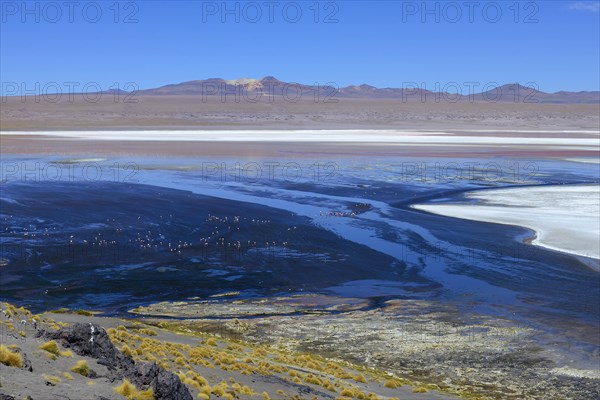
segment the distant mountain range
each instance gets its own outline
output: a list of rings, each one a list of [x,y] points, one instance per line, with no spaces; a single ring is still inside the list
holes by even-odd
[[[284,97],[289,101],[317,98],[321,101],[334,101],[341,98],[372,99],[395,99],[413,102],[456,102],[460,101],[483,102],[545,103],[568,104],[582,103],[592,104],[600,103],[600,91],[588,91],[572,92],[564,91],[549,93],[519,84],[507,84],[500,86],[485,84],[483,92],[476,92],[481,89],[481,85],[467,84],[456,85],[448,84],[448,91],[433,91],[419,88],[416,84],[406,84],[404,88],[379,88],[365,84],[354,86],[338,87],[332,82],[310,85],[281,81],[270,75],[261,79],[246,78],[235,80],[226,80],[219,78],[190,81],[137,91],[137,95],[162,95],[177,96],[181,95],[216,96],[220,96],[234,102],[237,96],[241,101],[268,101],[273,97]]]

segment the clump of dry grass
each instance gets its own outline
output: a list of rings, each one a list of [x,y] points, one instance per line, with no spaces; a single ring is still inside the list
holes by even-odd
[[[38,348],[45,351],[47,356],[52,360],[56,360],[58,356],[70,358],[74,357],[74,353],[70,350],[61,351],[56,341],[54,339],[44,343]]]
[[[74,353],[70,350],[66,350],[64,351],[60,351],[60,353],[59,353],[61,357],[73,358],[74,357]]]
[[[182,366],[186,365],[186,362],[184,357],[180,356],[174,360],[175,365],[176,364]]]
[[[74,378],[71,374],[67,372],[63,372],[63,374],[62,374],[64,378],[69,380],[73,380]]]
[[[337,389],[336,389],[334,384],[327,380],[324,380],[322,384],[322,387],[328,390],[333,392],[337,392]]]
[[[212,394],[219,397],[224,397],[227,392],[229,386],[226,381],[221,381],[219,384],[212,387]]]
[[[423,387],[414,387],[412,390],[413,393],[424,393],[428,392],[427,388]]]
[[[60,351],[58,347],[58,345],[55,340],[51,340],[46,342],[39,346],[40,349],[45,351],[56,356],[60,355]]]
[[[210,396],[212,392],[212,388],[210,386],[206,385],[204,386],[202,386],[198,395],[199,398],[202,399],[210,399]]]
[[[142,391],[138,390],[129,380],[125,379],[121,384],[114,389],[115,392],[125,397],[129,400],[154,400],[154,393],[152,388]]]
[[[132,349],[126,344],[121,347],[120,352],[125,355],[129,357],[133,357],[134,355],[134,353]]]
[[[61,382],[61,379],[58,377],[50,375],[44,374],[42,376],[48,385],[54,386]]]
[[[142,328],[141,329],[137,329],[137,333],[138,332],[145,335],[150,336],[157,336],[157,335],[156,331],[150,329]]]
[[[312,374],[309,374],[304,378],[304,382],[316,385],[322,385],[322,380]]]
[[[22,368],[23,364],[23,360],[22,355],[17,352],[14,352],[4,345],[0,345],[0,363],[1,363],[7,366]]]
[[[70,370],[85,377],[89,377],[90,370],[89,366],[86,360],[81,360],[77,362],[75,366],[73,366]]]
[[[384,387],[394,389],[399,387],[403,385],[402,384],[396,380],[395,380],[389,379],[391,380],[386,380],[384,383]]]

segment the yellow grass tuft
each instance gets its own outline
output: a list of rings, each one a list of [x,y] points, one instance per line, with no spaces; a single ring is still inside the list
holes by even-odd
[[[225,396],[226,392],[228,388],[228,384],[224,381],[221,381],[219,384],[212,387],[212,394],[222,397]]]
[[[61,357],[73,358],[74,357],[74,353],[70,350],[66,350],[64,351],[60,351],[60,353],[59,353]]]
[[[181,355],[174,360],[175,364],[182,366],[184,366],[186,364],[185,360]]]
[[[133,357],[134,355],[134,353],[132,349],[126,344],[124,345],[123,345],[121,349],[120,348],[121,353],[129,357]]]
[[[268,393],[266,392],[262,392],[262,399],[265,400],[269,400],[271,399]]]
[[[241,394],[245,395],[250,396],[254,395],[254,391],[249,387],[245,385],[243,385],[241,390]]]
[[[47,342],[46,342],[39,346],[40,349],[57,356],[60,355],[60,352],[57,344],[55,340],[51,340]]]
[[[7,366],[22,368],[23,364],[23,360],[22,356],[18,352],[14,352],[4,345],[0,345],[0,363],[1,363]]]
[[[395,380],[386,380],[383,387],[395,389],[403,385],[399,382]]]
[[[325,380],[322,385],[324,388],[328,390],[333,392],[337,392],[337,390],[333,384],[329,381]]]
[[[210,398],[210,394],[212,393],[212,388],[208,385],[206,385],[201,387],[200,392],[201,394],[205,394],[207,398]]]
[[[413,393],[425,393],[429,391],[424,387],[414,387],[412,390]]]
[[[74,378],[71,374],[67,372],[63,372],[63,374],[62,374],[64,378],[69,380],[73,380]]]
[[[129,400],[154,400],[154,393],[152,388],[142,391],[138,390],[129,380],[125,379],[122,384],[115,388],[114,391],[119,394],[125,397]]]
[[[193,375],[192,373],[192,378],[198,382],[201,386],[208,386],[208,381],[202,376],[200,374],[194,373]],[[195,372],[193,371],[192,371],[190,372]]]
[[[304,382],[316,385],[322,385],[323,381],[314,375],[310,374],[304,378]]]
[[[150,329],[142,328],[137,330],[138,332],[144,334],[148,336],[157,336],[157,335],[156,331]]]
[[[61,382],[61,379],[58,377],[50,375],[44,374],[42,375],[45,381],[52,386],[54,386]]]
[[[88,364],[86,360],[81,360],[77,362],[75,366],[70,369],[71,371],[86,377],[90,376],[89,375],[90,369]]]

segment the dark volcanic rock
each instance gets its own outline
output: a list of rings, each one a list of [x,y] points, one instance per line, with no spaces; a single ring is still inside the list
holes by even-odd
[[[160,400],[174,399],[181,400],[193,400],[189,391],[177,376],[154,363],[137,363],[131,358],[120,353],[114,346],[105,330],[99,325],[78,323],[55,332],[46,332],[45,336],[50,339],[58,340],[66,347],[71,349],[78,355],[96,358],[99,364],[107,366],[111,372],[110,379],[115,380],[127,378],[139,388],[153,387],[155,399]]]
[[[187,388],[176,375],[163,369],[153,362],[151,363],[137,363],[132,370],[127,371],[126,377],[132,382],[138,386],[151,386],[154,390],[155,399],[167,399],[192,400],[192,397]]]
[[[66,347],[70,348],[77,354],[83,356],[87,356],[101,360],[110,361],[116,360],[119,353],[114,346],[105,330],[101,327],[90,323],[86,324],[77,323],[69,327],[63,328],[56,332],[48,332],[45,336],[49,338],[61,341]]]

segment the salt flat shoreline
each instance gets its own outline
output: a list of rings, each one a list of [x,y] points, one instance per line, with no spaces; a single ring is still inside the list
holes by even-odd
[[[553,250],[574,255],[595,270],[600,272],[600,192],[600,185],[546,185],[519,188],[487,189],[467,193],[467,198],[477,200],[479,203],[467,204],[415,204],[410,207],[419,210],[451,217],[486,222],[520,226],[533,230],[536,236],[527,243]]]
[[[395,130],[373,129],[334,130],[328,129],[319,130],[309,129],[299,130],[276,130],[109,130],[87,131],[83,130],[55,131],[0,131],[0,136],[13,137],[41,137],[88,140],[117,141],[176,141],[249,142],[300,142],[377,143],[477,145],[537,145],[597,148],[600,131],[582,130],[549,131],[543,130],[466,130],[461,132],[440,130]],[[569,137],[561,137],[556,134],[563,134]]]
[[[68,154],[92,157],[114,155],[225,156],[260,156],[313,157],[346,155],[445,158],[512,157],[532,159],[549,159],[576,160],[587,163],[596,160],[599,149],[600,132],[592,130],[568,130],[560,131],[515,129],[511,130],[398,130],[363,129],[343,130],[172,130],[134,131],[130,130],[78,131],[0,131],[1,154]]]

